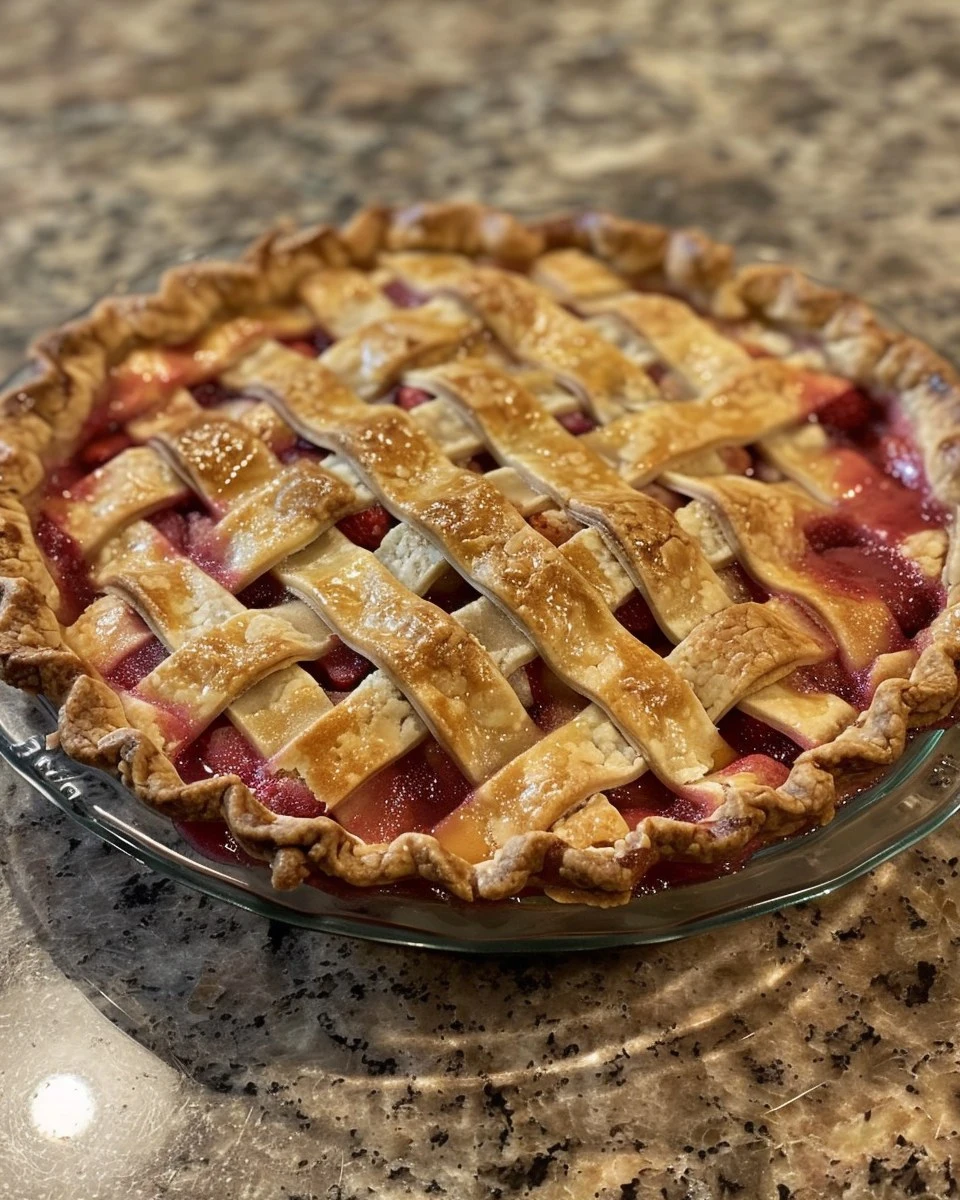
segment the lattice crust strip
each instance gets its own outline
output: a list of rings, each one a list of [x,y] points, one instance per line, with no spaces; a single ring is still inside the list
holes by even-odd
[[[956,553],[943,566],[949,602],[918,648],[898,651],[893,618],[880,602],[845,603],[810,584],[799,529],[839,495],[822,429],[805,419],[848,385],[796,365],[826,367],[897,396],[920,434],[929,476],[944,501],[960,497],[946,431],[960,427],[960,392],[950,371],[927,350],[880,329],[863,307],[778,267],[730,274],[727,252],[701,238],[592,215],[531,230],[476,206],[443,206],[396,214],[368,211],[346,230],[264,242],[249,266],[190,268],[169,276],[161,304],[111,302],[46,354],[57,366],[1,416],[0,565],[0,660],[7,680],[45,689],[61,707],[61,740],[71,754],[115,767],[145,800],[186,816],[224,815],[243,846],[272,859],[277,886],[293,886],[311,865],[363,886],[419,874],[466,898],[510,895],[546,869],[559,899],[604,894],[619,901],[657,855],[717,858],[763,831],[773,837],[831,815],[838,779],[897,758],[907,726],[940,718],[957,696]],[[223,710],[276,771],[300,775],[330,807],[431,732],[452,754],[475,790],[431,835],[407,834],[382,847],[364,845],[330,818],[278,817],[231,778],[182,785],[168,761]],[[41,478],[37,457],[53,436],[73,437],[108,371],[130,435],[149,444],[122,452],[45,511],[93,563],[103,595],[63,631],[46,608],[57,596],[17,499]],[[719,570],[736,556],[771,590],[800,600],[838,641],[853,671],[869,667],[876,694],[861,717],[837,696],[797,693],[786,676],[833,653],[830,641],[790,601],[735,603]],[[744,763],[734,768],[714,725],[734,704],[810,746],[776,789]],[[632,834],[601,792],[637,779],[648,766],[712,815],[697,823],[648,816]],[[517,669],[538,656],[590,701],[575,718],[542,736],[524,709]],[[379,668],[336,705],[297,662],[322,656],[337,636],[367,655]],[[788,334],[756,334],[789,361],[757,360],[678,298],[629,290],[636,282],[670,289],[727,319],[777,322]],[[144,519],[196,493],[217,520],[197,522],[187,559]],[[610,615],[637,587],[676,648],[661,660]],[[332,526],[377,499],[400,520],[374,555],[352,544]],[[157,634],[170,654],[120,698],[99,680]],[[725,474],[721,449],[751,445],[793,482],[772,486]],[[419,599],[452,565],[483,594],[451,615]],[[233,594],[271,569],[300,600],[247,610]],[[182,390],[214,369],[243,397],[206,411]],[[269,339],[307,334],[318,323],[337,340],[313,363]],[[549,520],[589,526],[556,548],[523,520],[546,509]],[[639,490],[659,478],[696,499],[674,516]],[[374,403],[402,380],[436,397],[408,412]],[[945,544],[931,533],[904,549],[934,575]],[[577,439],[555,421],[584,403],[601,428]],[[281,460],[299,435],[335,453],[322,462]],[[400,310],[389,299],[395,280],[427,302]],[[501,465],[482,476],[460,466],[481,450]],[[655,362],[670,368],[659,389],[646,369]],[[796,332],[817,346],[791,354]],[[158,336],[179,351],[137,346]]]

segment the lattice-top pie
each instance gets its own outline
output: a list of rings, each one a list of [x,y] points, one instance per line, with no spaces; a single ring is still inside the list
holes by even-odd
[[[958,602],[953,506],[960,496],[960,384],[954,371],[922,343],[882,327],[864,304],[779,265],[733,270],[730,251],[702,236],[589,213],[530,226],[478,205],[365,210],[344,229],[270,234],[240,264],[200,263],[172,270],[157,295],[113,298],[38,343],[39,376],[0,399],[0,657],[6,682],[43,692],[60,708],[59,744],[78,761],[117,771],[138,796],[218,852],[269,860],[278,888],[329,875],[362,887],[418,877],[464,899],[499,899],[535,887],[559,899],[617,903],[684,863],[728,870],[760,844],[829,820],[838,801],[901,756],[910,729],[947,719],[957,698]]]

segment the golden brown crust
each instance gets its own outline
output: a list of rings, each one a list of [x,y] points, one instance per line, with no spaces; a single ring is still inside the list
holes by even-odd
[[[322,226],[298,232],[275,230],[261,238],[240,263],[198,263],[168,272],[155,295],[103,300],[86,316],[46,335],[35,344],[36,376],[0,397],[0,678],[14,686],[45,693],[60,710],[60,743],[76,759],[117,773],[141,800],[174,816],[202,819],[224,816],[241,846],[271,862],[277,887],[295,887],[313,867],[364,887],[416,876],[441,884],[463,899],[505,897],[539,880],[559,899],[622,901],[656,858],[677,855],[706,861],[725,857],[759,833],[774,838],[831,818],[840,788],[896,761],[909,729],[941,719],[957,702],[960,649],[960,593],[954,577],[960,551],[953,535],[946,570],[949,598],[909,676],[885,679],[867,710],[833,741],[802,753],[782,786],[773,790],[751,775],[720,776],[703,785],[716,791],[719,804],[708,822],[696,824],[651,817],[613,846],[574,847],[552,832],[532,832],[509,840],[493,858],[473,867],[425,834],[404,834],[386,846],[366,846],[330,818],[277,817],[233,775],[184,785],[171,763],[146,734],[129,726],[117,695],[65,645],[54,611],[56,592],[21,503],[44,476],[43,458],[75,440],[109,371],[139,347],[187,343],[220,322],[271,305],[296,305],[301,283],[321,266],[369,268],[381,251],[440,251],[525,268],[546,250],[583,249],[632,282],[664,287],[728,320],[758,319],[775,329],[801,331],[815,339],[829,367],[865,386],[896,396],[916,430],[934,492],[946,505],[960,502],[960,382],[953,368],[922,342],[886,328],[862,301],[814,283],[790,267],[753,266],[734,273],[731,251],[697,231],[670,230],[591,211],[527,226],[508,215],[476,204],[447,204],[363,210],[341,232]]]

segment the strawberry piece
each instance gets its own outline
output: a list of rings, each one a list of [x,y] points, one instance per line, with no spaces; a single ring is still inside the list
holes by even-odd
[[[337,529],[357,545],[372,551],[378,548],[390,527],[391,518],[385,509],[379,503],[345,518],[338,522]]]
[[[333,647],[318,663],[319,671],[328,686],[335,691],[351,691],[375,668],[371,662],[337,639]]]
[[[118,432],[97,439],[91,442],[82,449],[78,456],[79,462],[85,466],[94,469],[103,465],[125,449],[133,445],[133,441],[128,435]]]
[[[285,342],[286,347],[307,358],[313,359],[317,357],[317,351],[314,345],[311,341],[304,339],[295,339]]]
[[[595,422],[589,415],[577,410],[572,412],[560,415],[557,419],[564,428],[576,437],[590,432],[597,427]]]
[[[808,377],[806,387],[808,397],[813,404],[817,421],[831,430],[840,433],[850,433],[860,428],[868,422],[873,414],[873,403],[865,393],[856,388],[848,387],[838,394],[829,395],[830,389],[826,384],[818,391],[818,384],[810,382]],[[839,381],[832,381],[835,387],[839,387]]]
[[[394,403],[405,411],[409,411],[435,398],[430,393],[422,389],[410,386],[400,385],[395,391]]]

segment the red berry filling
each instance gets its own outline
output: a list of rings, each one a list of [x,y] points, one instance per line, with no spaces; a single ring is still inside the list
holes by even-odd
[[[653,382],[659,386],[669,373],[670,369],[665,363],[657,361],[649,364],[644,368],[646,373]]]
[[[659,633],[659,628],[651,609],[646,601],[639,591],[635,591],[616,611],[615,615],[620,623],[629,631],[641,640],[645,640],[649,636]]]
[[[740,756],[765,756],[785,765],[791,765],[802,749],[788,737],[764,723],[737,710],[733,710],[719,722],[718,728],[721,735]],[[732,764],[739,770],[745,769],[742,763]]]
[[[197,404],[204,408],[218,406],[236,398],[237,394],[214,379],[193,385],[189,390]]]
[[[831,693],[840,697],[858,709],[863,709],[869,701],[864,673],[851,673],[837,656],[824,662],[798,668],[787,678],[788,685],[806,694]]]
[[[158,638],[154,637],[125,656],[104,675],[105,679],[118,689],[128,691],[133,689],[156,667],[168,657],[168,652]]]
[[[37,543],[47,559],[54,567],[55,575],[61,594],[61,620],[66,624],[72,623],[82,611],[92,603],[97,594],[91,581],[86,561],[78,543],[43,513],[36,518],[34,530]]]
[[[477,599],[479,594],[456,571],[446,571],[424,596],[426,601],[440,608],[445,612],[452,613]]]
[[[374,670],[374,664],[336,638],[334,645],[312,668],[324,686],[334,691],[345,692],[353,690],[362,680]]]
[[[373,551],[378,548],[393,522],[388,512],[379,503],[337,522],[337,528],[354,543],[363,548]]]
[[[307,336],[283,340],[284,345],[308,358],[317,358],[334,343],[335,339],[323,328],[318,327]]]
[[[587,414],[578,410],[557,416],[557,418],[561,425],[569,432],[575,436],[581,436],[592,431],[597,427],[597,423]]]
[[[561,727],[579,713],[587,704],[586,699],[570,688],[551,671],[540,658],[526,665],[525,671],[532,695],[532,704],[529,710],[530,717],[543,732],[550,732]]]
[[[247,609],[266,609],[296,599],[272,573],[267,572],[237,594],[237,598]]]
[[[465,468],[477,474],[483,474],[496,469],[499,465],[494,457],[489,453],[482,450],[464,463]]]
[[[699,821],[707,814],[701,803],[675,793],[648,770],[643,776],[633,782],[618,788],[610,789],[605,793],[612,804],[618,809],[630,828],[634,829],[643,818],[650,816],[663,816],[678,820]]]
[[[263,866],[262,862],[249,855],[237,844],[225,822],[217,820],[213,821],[174,821],[175,826],[180,833],[202,856],[215,862],[248,866]]]
[[[182,778],[189,783],[214,774],[236,774],[255,793],[262,803],[275,812],[285,815],[307,817],[319,815],[325,811],[325,804],[315,798],[306,786],[294,779],[273,775],[266,761],[225,718],[220,718],[178,756],[175,765]]]
[[[917,566],[893,548],[875,539],[841,515],[828,517],[811,523],[805,531],[812,550],[804,566],[833,591],[856,597],[877,596],[887,605],[905,637],[911,638],[928,625],[942,606],[941,588],[926,579]]]
[[[423,389],[410,386],[400,385],[395,389],[394,400],[395,404],[406,411],[409,411],[435,398],[431,394]]]
[[[308,440],[297,435],[290,445],[284,447],[278,451],[278,456],[284,464],[292,463],[305,459],[317,462],[321,461],[329,456],[329,451],[321,449]]]
[[[412,308],[419,307],[426,303],[428,298],[424,293],[418,291],[399,280],[392,280],[383,287],[382,292],[399,308]]]
[[[635,592],[615,612],[618,621],[639,640],[662,657],[666,657],[672,649],[671,643],[661,630],[647,602],[639,592]]]
[[[91,471],[102,466],[124,450],[134,445],[133,441],[127,434],[120,432],[105,435],[90,442],[76,456],[77,463]]]
[[[818,405],[813,417],[830,432],[847,434],[857,430],[868,423],[875,416],[875,407],[870,397],[861,390],[852,387]]]
[[[374,844],[389,841],[405,832],[430,830],[467,798],[471,787],[454,762],[432,738],[395,763],[390,765],[362,784],[336,809],[336,818],[351,832]]]
[[[199,501],[192,501],[175,508],[167,509],[148,518],[149,522],[169,541],[176,551],[189,558],[204,571],[228,585],[230,581],[224,578],[223,562],[210,550],[213,539],[214,522],[201,507]]]

